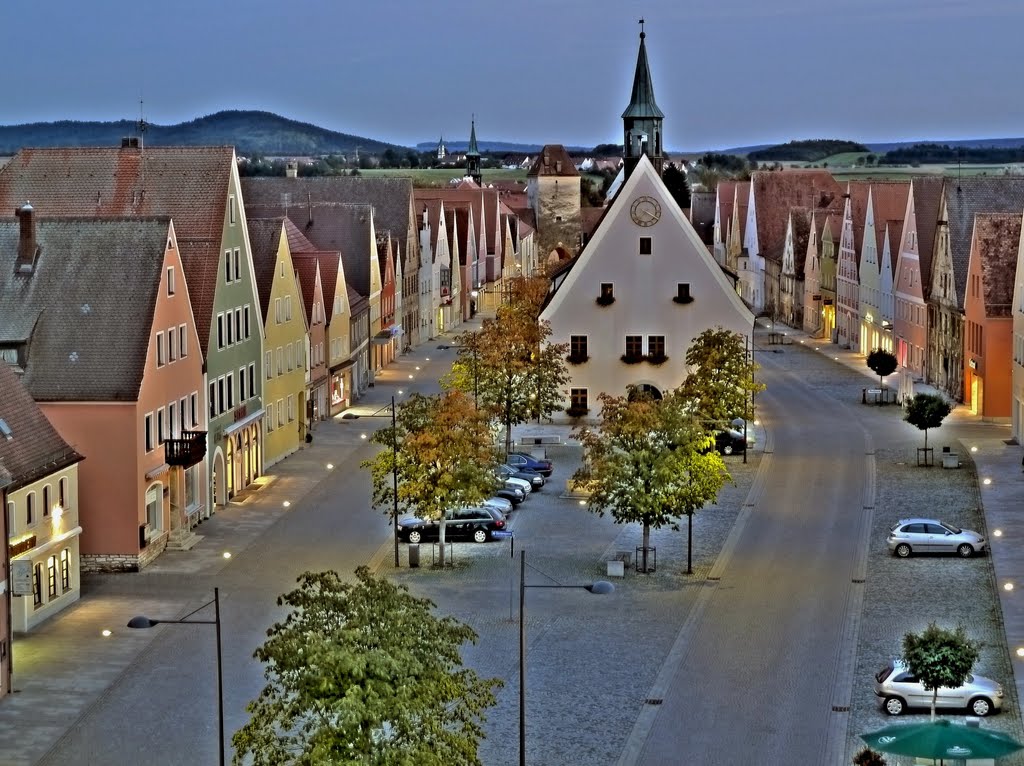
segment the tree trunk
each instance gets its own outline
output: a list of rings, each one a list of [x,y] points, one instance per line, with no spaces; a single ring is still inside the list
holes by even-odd
[[[693,514],[691,512],[687,514],[688,522],[687,558],[687,574],[692,574],[692,520]]]
[[[511,417],[507,417],[505,425],[505,452],[506,456],[512,449],[511,426]]]
[[[642,571],[646,574],[648,571],[648,551],[650,539],[650,526],[649,522],[645,520],[643,525],[642,560]]]
[[[925,443],[925,449],[927,449],[928,443],[928,429],[924,429]]]
[[[931,721],[934,722],[936,715],[936,709],[938,688],[936,687],[933,691],[933,697],[931,703]]]

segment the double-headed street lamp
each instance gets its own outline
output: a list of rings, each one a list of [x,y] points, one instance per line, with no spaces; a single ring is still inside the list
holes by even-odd
[[[526,766],[526,693],[525,689],[526,675],[526,633],[525,592],[529,588],[566,589],[583,589],[595,594],[611,594],[614,590],[614,585],[606,581],[597,581],[591,584],[583,585],[565,585],[557,583],[549,584],[527,584],[525,579],[527,566],[525,551],[521,551],[520,557],[521,562],[519,601],[519,766]],[[530,567],[541,574],[540,570]]]
[[[215,626],[216,634],[217,679],[218,687],[219,753],[219,766],[225,766],[225,735],[223,689],[222,656],[221,625],[219,601],[219,589],[215,587],[213,599],[198,607],[181,619],[173,620],[161,620],[140,616],[133,617],[127,624],[127,628],[138,629],[147,629],[159,624],[189,625],[194,624],[211,624]],[[187,619],[210,605],[214,605],[214,620],[193,620]]]

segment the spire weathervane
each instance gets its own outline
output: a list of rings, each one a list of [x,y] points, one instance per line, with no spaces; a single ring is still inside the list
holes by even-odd
[[[641,34],[640,32],[641,39],[645,37],[643,26],[645,22],[644,18],[640,18],[638,22],[640,24],[641,28]]]

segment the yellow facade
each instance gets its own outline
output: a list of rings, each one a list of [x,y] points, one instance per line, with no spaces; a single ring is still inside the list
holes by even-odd
[[[25,566],[31,568],[31,593],[11,597],[11,627],[14,632],[26,632],[80,598],[79,537],[78,467],[76,463],[7,494],[7,511],[12,573]]]
[[[276,264],[264,323],[265,327],[264,358],[265,446],[264,466],[268,467],[297,450],[301,443],[306,404],[305,384],[308,361],[306,357],[306,328],[303,305],[286,236],[280,236]]]

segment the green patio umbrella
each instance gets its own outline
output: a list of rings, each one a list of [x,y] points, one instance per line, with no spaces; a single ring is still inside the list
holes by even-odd
[[[1024,746],[1009,736],[1000,732],[955,724],[943,719],[932,722],[894,725],[860,736],[873,750],[887,753],[935,759],[967,759],[996,758],[1015,752]]]

